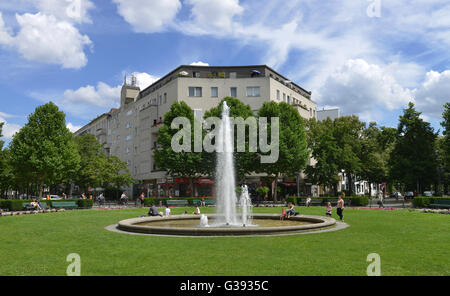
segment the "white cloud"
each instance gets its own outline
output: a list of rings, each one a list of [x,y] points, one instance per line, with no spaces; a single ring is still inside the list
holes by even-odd
[[[145,0],[114,0],[112,1],[118,5],[118,12],[132,27],[135,32],[142,33],[152,33],[164,31],[169,27],[170,27],[176,15],[181,8],[181,2],[178,0],[151,1]]]
[[[2,137],[8,140],[12,139],[12,138],[16,132],[17,133],[20,130],[22,126],[12,123],[8,123],[6,119],[4,118],[9,118],[14,117],[16,116],[12,115],[6,113],[0,112],[0,123],[4,123],[2,128],[1,131]]]
[[[359,115],[362,119],[367,121],[378,120],[382,119],[383,110],[393,110],[405,106],[409,102],[414,100],[410,90],[400,85],[388,69],[374,64],[370,64],[361,59],[347,61],[344,65],[329,76],[320,90],[320,94],[317,98],[320,104],[324,105],[339,106],[342,115],[349,115],[354,114]]]
[[[95,7],[93,3],[88,0],[18,0],[24,2],[28,2],[35,6],[41,13],[54,16],[61,20],[77,23],[93,23],[88,12]]]
[[[92,43],[88,36],[82,34],[70,23],[66,21],[61,21],[52,15],[47,15],[39,13],[35,14],[26,14],[20,15],[16,14],[16,19],[20,27],[20,29],[16,36],[11,36],[10,31],[4,25],[3,20],[0,14],[0,43],[19,52],[27,60],[53,64],[60,64],[64,68],[71,68],[78,69],[84,67],[87,63],[87,58],[84,52],[84,47],[92,45]]]
[[[201,61],[197,61],[199,62],[194,62],[189,65],[198,66],[209,66],[209,64]]]
[[[76,90],[66,90],[61,101],[64,106],[85,105],[110,108],[117,107],[120,105],[120,94],[121,86],[112,87],[107,84],[103,82],[99,82],[96,87],[89,85],[82,87]]]
[[[445,103],[450,102],[450,70],[447,70],[440,73],[433,71],[429,71],[426,75],[424,81],[421,86],[413,91],[414,96],[416,105],[418,110],[422,112],[425,118],[441,118],[443,111]]]
[[[70,122],[67,124],[67,128],[71,131],[70,132],[74,133],[80,129],[82,128],[82,126],[78,126],[74,125]]]
[[[243,13],[244,9],[239,3],[239,0],[186,0],[185,3],[192,6],[191,9],[191,16],[189,21],[181,24],[180,29],[187,33],[200,34],[212,34],[221,36],[232,33],[234,29],[235,23],[233,19],[237,16]]]
[[[146,88],[155,82],[160,78],[149,74],[144,72],[135,72],[132,74],[136,77],[137,81],[137,84],[141,89],[142,90]]]

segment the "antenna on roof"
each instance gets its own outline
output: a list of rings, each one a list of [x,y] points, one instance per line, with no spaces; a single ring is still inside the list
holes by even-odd
[[[127,76],[125,73],[124,80],[124,85],[127,85]]]

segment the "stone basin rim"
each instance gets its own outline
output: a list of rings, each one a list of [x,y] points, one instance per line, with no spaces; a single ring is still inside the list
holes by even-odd
[[[309,224],[303,225],[264,227],[178,227],[171,227],[144,225],[136,225],[142,223],[181,220],[200,220],[200,215],[176,215],[168,217],[146,217],[134,218],[123,220],[118,223],[117,228],[123,231],[139,233],[155,234],[197,236],[245,235],[272,234],[290,233],[297,232],[308,231],[332,227],[336,225],[336,220],[332,218],[320,216],[300,215],[291,218],[288,220],[303,222],[312,222]],[[279,220],[280,214],[253,214],[253,219],[260,219]],[[209,219],[217,217],[217,214],[205,214]]]

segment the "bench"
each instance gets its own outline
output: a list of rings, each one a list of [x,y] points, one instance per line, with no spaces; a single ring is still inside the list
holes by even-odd
[[[336,206],[338,202],[338,199],[327,199],[327,205],[329,201],[330,202],[332,206]]]
[[[188,200],[167,200],[166,202],[167,206],[178,206],[182,207],[184,206],[188,206]]]
[[[52,202],[52,207],[55,208],[73,209],[78,208],[78,206],[76,202],[72,201],[68,202]]]
[[[205,206],[214,205],[215,205],[215,200],[213,199],[206,199],[204,200],[205,202]]]
[[[433,202],[428,205],[432,208],[450,208],[450,199],[433,199]]]
[[[313,206],[321,206],[323,201],[323,199],[312,198],[311,201],[310,205]]]

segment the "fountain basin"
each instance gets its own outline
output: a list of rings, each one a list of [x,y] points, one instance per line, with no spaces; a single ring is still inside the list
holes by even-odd
[[[214,221],[221,216],[215,214],[208,214],[207,216],[210,223],[210,227],[200,227],[200,217],[196,215],[181,215],[166,217],[152,217],[134,218],[120,221],[116,227],[120,230],[130,232],[150,234],[185,236],[233,236],[256,235],[267,235],[292,234],[334,227],[336,224],[336,220],[328,217],[299,215],[284,221],[279,221],[279,214],[253,214],[254,226],[239,227],[233,226],[215,226]],[[258,221],[262,221],[261,226],[258,226]]]

